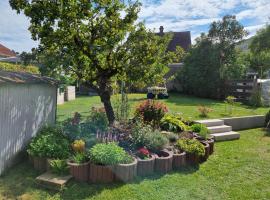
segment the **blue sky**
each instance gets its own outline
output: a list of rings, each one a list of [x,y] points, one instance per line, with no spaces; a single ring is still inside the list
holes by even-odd
[[[210,22],[221,19],[223,15],[230,14],[236,15],[238,20],[243,24],[250,34],[249,37],[255,34],[257,30],[264,26],[266,23],[270,22],[270,0],[141,0],[142,6],[139,16],[139,21],[145,21],[147,27],[151,29],[155,29],[158,31],[159,26],[163,25],[166,31],[191,31],[192,36],[192,40],[199,36],[201,32],[207,32]],[[30,51],[32,47],[37,46],[37,42],[31,40],[31,36],[28,30],[29,22],[27,18],[23,15],[17,15],[9,6],[8,0],[0,0],[0,43],[16,51]]]

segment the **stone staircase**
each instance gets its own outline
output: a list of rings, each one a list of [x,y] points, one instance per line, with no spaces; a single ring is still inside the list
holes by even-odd
[[[207,120],[198,120],[194,122],[198,123],[203,124],[207,126],[208,130],[210,131],[210,135],[214,136],[215,141],[222,141],[238,139],[240,138],[240,134],[236,132],[232,131],[232,127],[230,126],[225,125],[223,120],[217,119],[211,119]]]

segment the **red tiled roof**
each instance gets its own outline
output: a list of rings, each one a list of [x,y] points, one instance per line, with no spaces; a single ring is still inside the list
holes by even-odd
[[[7,57],[13,57],[17,55],[12,51],[6,47],[0,44],[0,56]]]

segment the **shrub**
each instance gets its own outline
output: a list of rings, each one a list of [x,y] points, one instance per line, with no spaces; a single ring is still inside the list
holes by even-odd
[[[177,117],[171,114],[167,114],[161,119],[160,126],[163,130],[174,132],[181,132],[187,130],[187,126]]]
[[[145,125],[142,123],[138,121],[132,129],[131,136],[131,140],[134,146],[138,148],[146,146],[148,144],[148,140],[147,135],[153,131],[152,127],[149,125]]]
[[[208,113],[212,112],[213,110],[210,108],[203,105],[198,107],[198,111],[200,112],[200,116],[203,117],[208,117]]]
[[[209,131],[205,125],[203,124],[193,124],[191,127],[192,131],[196,133],[198,133],[198,135],[204,138],[205,139],[206,139],[209,133]]]
[[[126,153],[123,148],[119,147],[118,145],[114,143],[110,143],[106,144],[104,143],[100,143],[102,144],[97,144],[92,147],[89,152],[89,157],[93,163],[100,165],[110,165],[125,164],[133,162],[131,156]]]
[[[135,116],[138,116],[142,118],[144,122],[149,123],[154,123],[154,125],[158,125],[160,121],[168,111],[168,110],[167,106],[163,103],[158,101],[151,100],[147,100],[142,102],[137,106],[135,113]]]
[[[237,99],[233,96],[228,96],[225,101],[226,105],[227,105],[227,109],[229,114],[232,114],[234,105],[235,105],[235,100]]]
[[[67,174],[68,172],[68,166],[66,160],[55,159],[57,160],[52,160],[49,162],[50,166],[52,172],[59,175]]]
[[[78,164],[84,163],[88,161],[89,160],[86,153],[84,152],[76,152],[71,158],[72,161]]]
[[[145,145],[149,150],[153,152],[157,152],[165,148],[165,147],[168,143],[169,142],[167,138],[162,133],[157,130],[153,131],[155,132],[148,133],[146,136],[146,139],[147,143]]]
[[[163,136],[164,134],[170,142],[173,143],[177,141],[179,137],[177,134],[170,132],[162,132]]]
[[[205,150],[204,145],[200,143],[200,142],[195,139],[194,139],[183,138],[178,140],[176,146],[179,150],[184,151],[188,153],[190,153],[195,154],[199,156],[203,156],[205,154]]]
[[[92,108],[91,113],[89,117],[87,117],[86,123],[87,123],[93,127],[91,128],[95,131],[93,132],[102,131],[106,131],[108,127],[109,124],[104,107],[97,108],[93,107]]]
[[[50,158],[63,159],[68,158],[70,151],[70,144],[68,140],[63,134],[62,130],[58,127],[52,127],[48,126],[41,129],[35,138],[33,138],[28,147],[27,151],[30,155],[40,157]]]

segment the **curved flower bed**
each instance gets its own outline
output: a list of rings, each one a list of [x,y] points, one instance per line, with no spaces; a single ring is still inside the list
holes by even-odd
[[[138,156],[137,161],[138,161],[137,168],[137,172],[138,176],[146,176],[150,175],[154,173],[155,161],[155,156],[153,155],[151,155],[149,159],[140,159]]]
[[[134,158],[134,161],[132,163],[128,164],[119,164],[115,166],[114,171],[115,179],[116,181],[129,182],[133,180],[137,175],[137,163],[138,163],[136,158]]]
[[[114,181],[114,166],[108,166],[96,165],[92,163],[90,163],[89,166],[89,176],[88,181],[91,183],[110,183]]]
[[[175,170],[179,169],[184,166],[186,165],[186,152],[181,152],[183,153],[174,153],[173,156],[173,162],[172,166],[173,164],[173,169]]]
[[[79,181],[84,182],[88,181],[89,171],[89,162],[84,163],[80,164],[69,161],[68,162],[69,170],[70,174],[74,177],[75,180]]]
[[[159,173],[167,173],[171,171],[172,169],[173,156],[172,152],[167,151],[163,150],[156,154],[155,159],[156,159],[155,162],[155,171]]]

